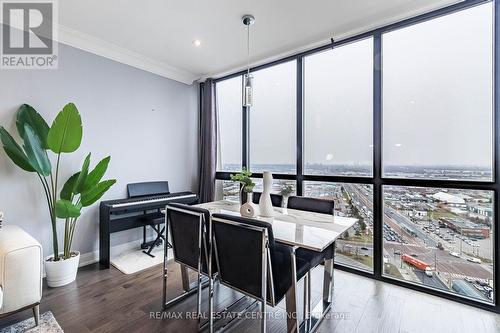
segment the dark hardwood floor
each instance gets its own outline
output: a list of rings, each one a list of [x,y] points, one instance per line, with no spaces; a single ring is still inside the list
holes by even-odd
[[[76,282],[64,287],[52,289],[44,286],[44,294],[40,312],[51,311],[65,332],[196,332],[197,323],[195,319],[175,318],[195,310],[196,297],[193,296],[171,309],[168,314],[169,318],[161,318],[161,265],[133,275],[124,275],[116,269],[102,270],[95,264],[80,269]],[[453,332],[500,332],[500,315],[452,302],[443,299],[336,270],[333,309],[318,329],[319,332]],[[286,332],[284,301],[275,308],[267,307],[271,317],[268,321],[268,332]],[[174,297],[181,291],[180,270],[178,264],[170,263],[168,297]],[[234,332],[259,332],[259,320],[253,317],[233,322],[229,329]],[[221,309],[235,301],[240,296],[224,287],[217,286],[216,299],[217,308]],[[318,267],[313,273],[313,299],[319,299],[322,285],[322,268]],[[5,327],[31,316],[31,309],[0,320],[0,327]],[[299,290],[300,300],[303,292]]]

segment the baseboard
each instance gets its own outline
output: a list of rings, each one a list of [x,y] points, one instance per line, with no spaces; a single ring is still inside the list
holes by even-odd
[[[142,239],[136,240],[129,242],[117,245],[110,248],[110,257],[113,257],[113,253],[119,253],[127,251],[135,248],[139,249],[142,243]],[[79,267],[87,266],[88,265],[93,264],[99,261],[99,251],[97,250],[95,251],[81,254],[80,260]]]

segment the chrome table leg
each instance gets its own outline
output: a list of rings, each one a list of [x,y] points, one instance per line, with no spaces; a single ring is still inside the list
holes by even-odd
[[[297,293],[296,264],[295,247],[292,252],[292,256],[291,260],[292,266],[291,272],[292,280],[292,285],[288,290],[285,296],[286,300],[287,326],[287,333],[293,333],[298,332],[298,328],[299,328],[298,324],[297,311]]]
[[[323,292],[322,299],[316,304],[311,311],[310,288],[310,283],[311,277],[309,274],[309,284],[308,288],[309,294],[309,299],[306,301],[309,302],[308,309],[309,307],[309,320],[308,320],[300,325],[300,332],[314,332],[317,328],[327,312],[329,311],[331,307],[333,286],[333,272],[334,258],[325,260],[324,265]],[[334,254],[335,248],[335,243],[332,243],[332,250]]]

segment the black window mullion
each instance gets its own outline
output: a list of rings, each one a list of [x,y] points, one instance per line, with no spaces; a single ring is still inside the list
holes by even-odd
[[[296,193],[299,197],[303,195],[303,167],[304,163],[303,148],[304,133],[303,126],[303,88],[304,84],[303,67],[303,58],[299,57],[296,62],[297,67],[296,78]]]
[[[499,210],[500,208],[500,181],[498,172],[500,171],[500,116],[499,112],[500,102],[500,91],[499,87],[500,81],[500,22],[500,4],[498,1],[494,1],[494,17],[493,21],[494,27],[494,54],[493,59],[494,65],[493,85],[494,89],[493,118],[494,130],[493,128],[494,144],[493,158],[494,162],[493,169],[493,176],[495,189],[494,193],[493,210],[494,217],[493,222],[493,238],[494,236],[493,256],[494,298],[496,312],[500,313],[500,305],[499,301],[500,295],[500,271],[498,265],[498,260],[500,252]]]
[[[374,219],[373,223],[374,269],[374,273],[375,277],[380,278],[383,272],[383,216],[382,171],[382,80],[382,39],[381,34],[375,34],[373,40],[374,44],[373,51],[373,178],[373,208]]]

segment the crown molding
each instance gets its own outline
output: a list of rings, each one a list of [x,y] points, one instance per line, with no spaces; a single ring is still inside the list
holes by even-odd
[[[150,58],[144,55],[124,48],[103,40],[62,25],[58,25],[58,36],[57,41],[63,44],[92,53],[148,72],[186,84],[190,85],[200,76],[193,73],[185,71],[162,62]]]

